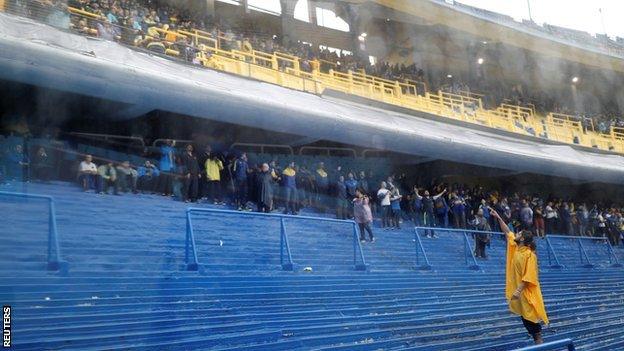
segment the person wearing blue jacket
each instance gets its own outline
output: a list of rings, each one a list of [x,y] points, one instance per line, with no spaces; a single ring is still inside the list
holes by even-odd
[[[347,180],[344,182],[346,189],[347,196],[345,197],[348,199],[354,199],[356,196],[356,191],[358,187],[358,182],[355,178],[354,174],[350,171],[347,176]],[[354,210],[352,206],[347,206],[349,213],[348,211],[348,215],[351,219],[354,215],[353,210]]]
[[[438,197],[434,202],[436,217],[436,222],[437,222],[436,226],[444,228],[448,228],[449,224],[448,217],[449,207],[444,197]]]
[[[161,146],[159,150],[161,158],[160,159],[160,169],[158,181],[157,191],[164,196],[169,196],[173,194],[173,182],[175,171],[175,141],[167,140],[163,146]]]
[[[295,162],[290,162],[288,166],[282,171],[281,178],[281,184],[283,188],[284,199],[285,203],[285,207],[284,214],[288,214],[290,213],[294,215],[298,215],[297,200],[297,188],[296,177]]]
[[[29,171],[30,161],[27,154],[23,150],[22,145],[18,144],[8,153],[7,158],[7,171],[9,179],[12,179],[25,182],[29,180]]]
[[[144,191],[151,192],[155,190],[157,180],[159,179],[160,172],[158,168],[148,160],[146,160],[145,163],[137,168],[137,175],[138,177],[137,186],[139,190]]]

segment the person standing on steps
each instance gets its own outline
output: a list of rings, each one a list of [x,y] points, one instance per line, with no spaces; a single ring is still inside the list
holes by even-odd
[[[297,196],[297,188],[296,177],[295,162],[291,161],[287,167],[282,171],[281,178],[281,182],[283,189],[283,198],[285,205],[284,214],[298,215]]]
[[[538,276],[538,265],[533,232],[526,230],[522,230],[515,234],[511,231],[505,222],[495,210],[490,209],[491,215],[498,220],[501,229],[507,236],[506,283],[506,296],[511,312],[521,316],[522,321],[529,334],[533,337],[535,344],[543,343],[541,332],[542,328],[540,322],[548,324],[549,322],[545,309]]]
[[[401,210],[400,203],[402,198],[397,187],[393,187],[391,190],[390,200],[391,206],[390,204],[392,214],[390,219],[391,227],[395,229],[400,229]]]
[[[256,181],[257,183],[256,187],[257,191],[257,202],[258,212],[262,212],[267,213],[271,212],[272,207],[273,203],[273,176],[267,163],[263,163],[257,175]]]
[[[434,201],[435,201],[446,193],[447,189],[445,189],[440,193],[434,196],[430,196],[429,190],[424,190],[424,196],[420,196],[418,189],[415,189],[414,196],[422,202],[422,208],[424,213],[424,217],[423,226],[426,227],[430,227],[430,228],[435,226],[434,213]],[[432,229],[425,231],[428,238],[433,238],[437,237]]]
[[[390,202],[391,192],[387,188],[387,183],[382,180],[380,188],[377,193],[377,197],[380,201],[382,220],[382,228],[390,228],[391,208],[391,200]]]
[[[370,206],[370,202],[369,197],[365,194],[363,189],[357,188],[355,192],[355,197],[352,201],[354,210],[354,218],[359,227],[360,237],[360,242],[365,242],[365,232],[368,232],[371,243],[375,241],[371,227],[371,224],[373,220]]]
[[[196,202],[198,195],[198,183],[201,177],[199,166],[196,155],[194,153],[194,147],[189,143],[186,147],[186,152],[182,155],[181,160],[183,166],[186,173],[185,176],[184,183],[182,191],[182,199],[186,202]]]

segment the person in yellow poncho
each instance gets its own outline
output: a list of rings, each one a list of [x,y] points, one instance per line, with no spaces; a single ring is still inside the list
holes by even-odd
[[[521,316],[523,323],[529,334],[533,337],[535,344],[543,344],[540,321],[548,325],[549,321],[545,309],[538,277],[538,265],[536,251],[536,246],[533,240],[534,236],[530,230],[523,230],[514,234],[496,211],[490,207],[490,214],[498,220],[502,231],[506,234],[507,240],[506,275],[506,296],[511,312]]]

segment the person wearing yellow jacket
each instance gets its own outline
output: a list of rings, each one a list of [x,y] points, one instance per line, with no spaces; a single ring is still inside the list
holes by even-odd
[[[544,304],[538,276],[538,264],[536,252],[536,246],[533,240],[534,236],[530,230],[523,230],[514,234],[496,211],[490,207],[490,215],[497,219],[502,230],[507,236],[506,281],[506,297],[508,301],[510,311],[515,314],[520,315],[523,323],[529,334],[533,337],[535,344],[543,344],[540,322],[549,323]]]
[[[214,204],[224,204],[221,200],[221,176],[220,172],[224,169],[223,162],[219,159],[218,155],[213,153],[205,162],[206,177],[208,188],[208,193],[210,200],[214,202]]]

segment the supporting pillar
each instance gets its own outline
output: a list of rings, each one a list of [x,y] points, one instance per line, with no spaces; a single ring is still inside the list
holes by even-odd
[[[288,45],[288,43],[291,39],[290,34],[294,33],[295,27],[294,11],[296,6],[297,1],[293,0],[280,0],[281,8],[281,35],[282,45]]]

